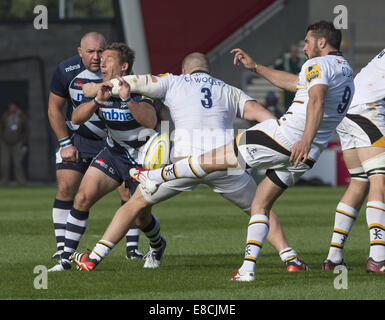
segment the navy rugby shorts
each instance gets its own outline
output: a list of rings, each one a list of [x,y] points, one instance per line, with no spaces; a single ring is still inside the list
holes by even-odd
[[[131,194],[135,194],[134,193],[139,183],[131,178],[128,171],[132,168],[136,168],[137,166],[124,161],[120,157],[114,156],[106,146],[93,160],[90,165],[100,170],[110,177],[115,180],[119,183],[125,182],[125,187],[129,189]]]

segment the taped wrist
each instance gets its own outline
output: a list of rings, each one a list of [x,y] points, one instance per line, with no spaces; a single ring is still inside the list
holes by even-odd
[[[150,97],[157,98],[159,94],[160,88],[159,82],[158,82],[157,78],[149,74],[145,75],[133,75],[123,76],[123,78],[130,86],[130,91],[135,93],[139,93]],[[114,97],[119,97],[119,79],[112,79],[111,82],[114,86],[111,92]]]

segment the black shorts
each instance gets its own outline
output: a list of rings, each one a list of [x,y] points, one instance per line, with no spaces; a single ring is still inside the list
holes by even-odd
[[[129,189],[131,194],[134,193],[139,183],[131,178],[128,171],[132,168],[136,168],[137,166],[123,161],[118,157],[112,154],[109,149],[105,146],[93,160],[90,165],[100,170],[108,176],[120,183],[125,182],[125,187]]]
[[[77,171],[83,174],[85,173],[94,158],[107,143],[103,140],[96,140],[85,138],[75,133],[71,138],[72,145],[76,147],[79,152],[79,160],[76,162],[71,162],[63,161],[60,156],[60,149],[56,155],[56,170],[72,170]]]

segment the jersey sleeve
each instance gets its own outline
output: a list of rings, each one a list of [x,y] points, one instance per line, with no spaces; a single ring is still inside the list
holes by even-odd
[[[59,65],[54,74],[51,82],[50,91],[55,94],[61,97],[66,98],[68,97],[68,88],[65,82],[65,78],[61,69]]]
[[[252,98],[245,93],[241,90],[237,88],[233,88],[236,90],[236,94],[237,98],[234,101],[234,108],[236,112],[236,116],[239,118],[243,118],[244,110],[245,105],[247,101],[254,100],[256,99]]]
[[[159,90],[156,98],[160,98],[163,102],[165,98],[169,89],[170,89],[170,85],[172,81],[173,75],[168,73],[164,73],[166,74],[160,74],[156,76],[159,83]]]
[[[146,102],[152,105],[154,105],[154,99],[151,98],[144,95],[141,95],[139,94],[132,97],[132,98],[135,102],[139,103],[142,102]]]
[[[303,67],[304,69],[304,74],[307,87],[308,90],[313,86],[317,84],[321,84],[329,86],[330,81],[331,79],[330,72],[328,64],[323,61],[319,59],[312,59],[305,63]]]

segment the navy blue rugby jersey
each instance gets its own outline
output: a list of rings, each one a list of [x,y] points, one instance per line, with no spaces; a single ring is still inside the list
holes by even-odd
[[[94,115],[88,121],[81,125],[74,125],[71,121],[73,111],[76,107],[85,102],[90,101],[90,99],[85,98],[82,89],[83,84],[91,82],[99,83],[103,81],[102,76],[100,71],[94,73],[86,69],[82,62],[81,57],[77,55],[66,60],[60,63],[53,76],[51,83],[51,92],[61,97],[66,98],[68,103],[67,110],[65,117],[67,127],[70,135],[75,132],[80,135],[86,138],[96,140],[105,139],[107,135],[105,124],[100,118]]]
[[[102,119],[106,125],[108,133],[107,144],[109,150],[123,161],[130,164],[139,165],[140,148],[146,143],[150,136],[150,129],[144,127],[138,123],[125,103],[120,100],[122,99],[112,97],[106,102],[104,106],[100,106],[95,113]],[[152,105],[156,109],[153,99],[137,94],[132,94],[131,98],[138,103],[141,102],[146,102]]]

